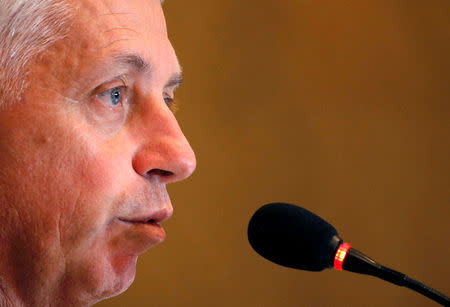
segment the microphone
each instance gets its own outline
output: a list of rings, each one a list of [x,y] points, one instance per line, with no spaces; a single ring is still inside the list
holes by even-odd
[[[315,271],[321,271],[327,268],[334,268],[338,270],[345,270],[374,276],[398,285],[407,287],[445,306],[450,306],[450,299],[437,291],[401,273],[381,265],[342,240],[334,227],[317,215],[301,207],[285,203],[272,203],[263,206],[254,213],[248,225],[248,239],[250,244],[256,252],[268,260],[283,266],[302,270]]]

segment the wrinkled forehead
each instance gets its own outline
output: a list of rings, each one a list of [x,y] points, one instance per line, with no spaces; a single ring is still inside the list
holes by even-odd
[[[31,84],[43,88],[51,88],[65,96],[78,97],[89,90],[91,86],[99,84],[116,69],[120,68],[114,62],[116,53],[124,53],[138,55],[152,67],[152,81],[158,84],[166,82],[170,76],[180,71],[178,60],[167,36],[165,21],[160,0],[68,0],[73,2],[75,17],[70,30],[66,37],[47,50],[38,61],[34,63],[32,72],[29,76]]]
[[[77,1],[78,7],[78,20],[84,24],[99,29],[107,30],[121,27],[125,30],[136,31],[143,33],[149,33],[158,35],[167,36],[166,24],[160,0],[83,0]]]

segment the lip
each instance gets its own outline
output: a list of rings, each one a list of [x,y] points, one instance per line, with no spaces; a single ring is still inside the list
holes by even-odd
[[[163,222],[170,218],[172,215],[173,211],[168,209],[164,209],[152,213],[147,215],[145,214],[127,217],[119,217],[118,219],[123,222],[129,223],[146,224],[158,224]]]
[[[164,241],[166,234],[164,228],[159,224],[161,223],[169,218],[172,214],[172,210],[161,210],[148,215],[142,215],[131,217],[121,217],[116,219],[118,224],[117,233],[118,245],[122,251],[133,254],[139,254],[143,253],[150,248]]]
[[[148,223],[117,220],[117,227],[115,227],[114,244],[122,254],[138,255],[143,253],[152,247],[164,241],[166,234],[164,228],[156,222],[148,222]]]
[[[142,220],[127,220],[119,218],[118,220],[122,223],[130,225],[147,225],[157,227],[163,227],[158,222],[152,219]]]

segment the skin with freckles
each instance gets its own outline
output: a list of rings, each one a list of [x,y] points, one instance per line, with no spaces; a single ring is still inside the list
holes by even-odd
[[[180,67],[167,35],[163,13],[159,0],[84,0],[74,2],[76,17],[68,36],[47,50],[30,64],[28,78],[30,85],[24,94],[23,100],[0,112],[0,221],[0,258],[0,306],[88,306],[98,301],[125,291],[134,280],[137,256],[164,240],[165,232],[158,224],[171,216],[172,208],[166,189],[167,184],[185,179],[195,170],[195,157],[170,108],[176,86],[180,83]]]

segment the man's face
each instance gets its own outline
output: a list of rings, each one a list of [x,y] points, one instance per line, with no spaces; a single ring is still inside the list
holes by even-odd
[[[81,3],[69,35],[57,43],[32,63],[28,78],[30,85],[24,94],[24,99],[7,110],[0,112],[0,195],[1,213],[0,238],[4,244],[2,255],[7,261],[12,283],[21,289],[20,296],[36,295],[46,288],[46,295],[61,302],[90,303],[123,291],[134,281],[136,257],[165,238],[164,230],[157,224],[171,216],[172,208],[166,189],[166,184],[187,178],[195,169],[195,158],[169,107],[174,91],[180,80],[180,68],[166,32],[165,22],[159,0],[82,0],[75,3]]]

